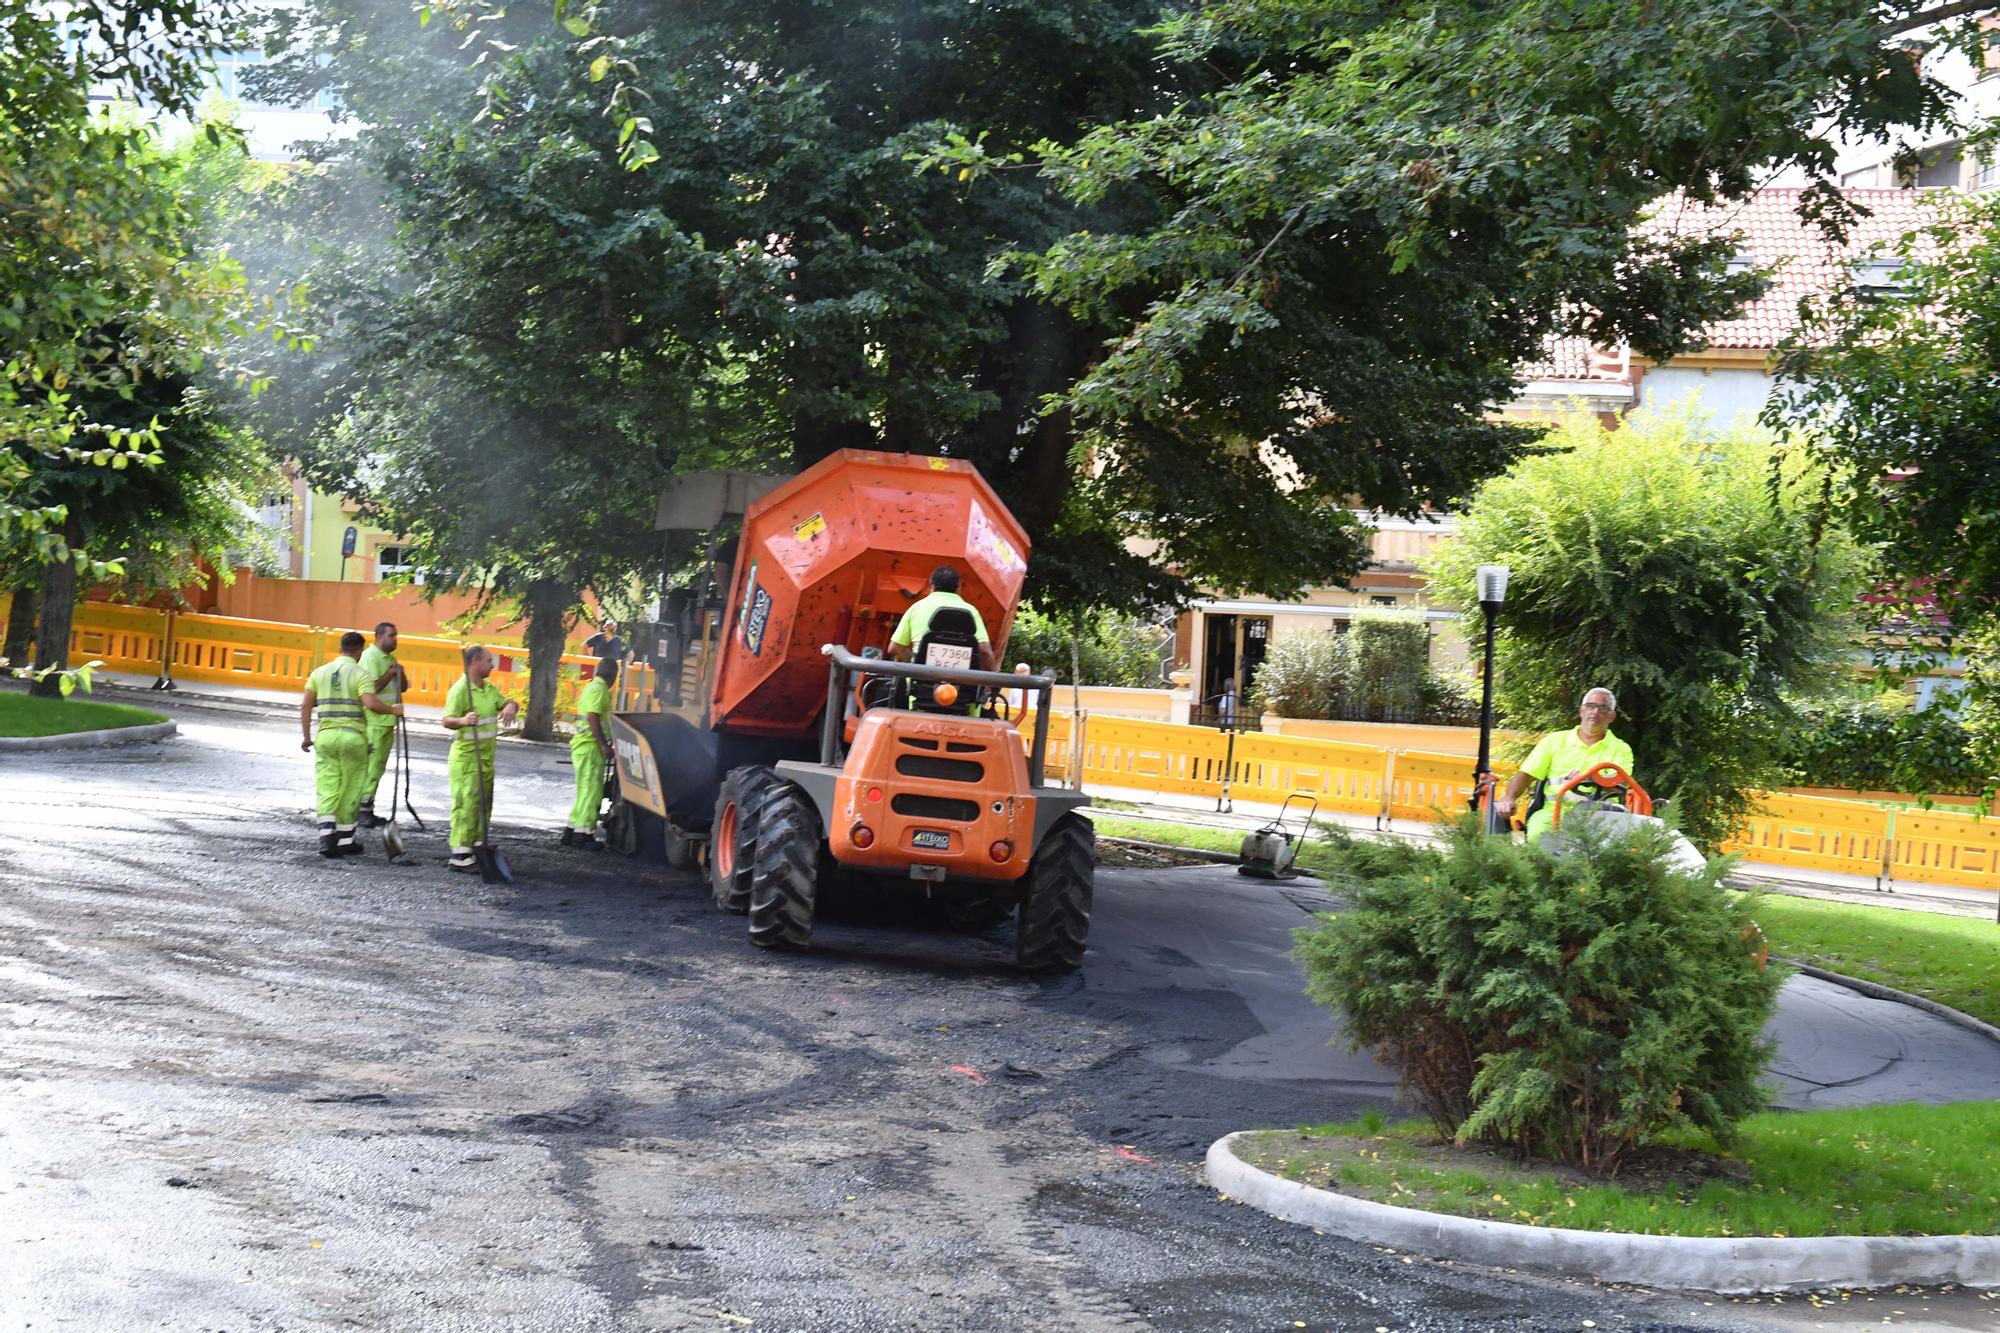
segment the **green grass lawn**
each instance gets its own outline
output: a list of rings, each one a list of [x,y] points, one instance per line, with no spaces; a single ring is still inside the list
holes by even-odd
[[[1439,1144],[1428,1125],[1383,1126],[1378,1116],[1349,1124],[1259,1133],[1238,1144],[1244,1160],[1293,1180],[1387,1203],[1532,1225],[1687,1236],[1788,1236],[2000,1233],[2000,1102],[1936,1107],[1906,1105],[1804,1113],[1769,1113],[1749,1118],[1727,1156],[1741,1164],[1733,1178],[1675,1182],[1657,1180],[1632,1188]],[[1712,1151],[1714,1144],[1690,1139],[1676,1146]]]
[[[1760,898],[1754,914],[1775,954],[1920,995],[2000,1026],[2000,925],[1991,919],[1941,915],[1922,911],[1877,907],[1767,893]]]
[[[166,720],[163,715],[133,706],[73,699],[68,700],[35,698],[22,692],[0,692],[0,737],[43,737],[74,732],[155,724]]]
[[[1249,830],[1189,825],[1139,818],[1131,819],[1092,813],[1092,821],[1100,835],[1237,855]],[[1332,859],[1329,847],[1316,834],[1299,849],[1297,863],[1304,869],[1327,869]]]

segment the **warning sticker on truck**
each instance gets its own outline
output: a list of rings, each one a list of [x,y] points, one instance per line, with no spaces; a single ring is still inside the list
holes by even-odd
[[[795,539],[802,543],[807,542],[826,530],[827,524],[822,512],[817,512],[793,527]]]
[[[761,655],[761,648],[772,605],[771,595],[759,586],[755,586],[749,612],[744,622],[743,639],[745,645],[753,656]]]

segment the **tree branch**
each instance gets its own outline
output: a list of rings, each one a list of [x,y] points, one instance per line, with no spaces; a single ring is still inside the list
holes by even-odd
[[[1996,8],[1994,0],[1955,0],[1951,3],[1942,4],[1888,24],[1881,25],[1877,30],[1879,37],[1887,38],[1951,19]]]

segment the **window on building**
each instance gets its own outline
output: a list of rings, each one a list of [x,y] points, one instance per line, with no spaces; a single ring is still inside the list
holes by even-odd
[[[1393,608],[1397,606],[1397,598],[1392,595],[1371,595],[1370,602],[1371,606]]]
[[[2000,189],[2000,150],[1995,150],[1992,157],[1978,164],[1969,184],[1969,188],[1978,191]]]
[[[1984,44],[1978,64],[1981,79],[2000,76],[2000,13],[1983,17],[1979,22],[1979,31]]]
[[[384,545],[376,551],[376,570],[378,578],[386,578],[392,576],[409,576],[417,583],[423,583],[423,572],[413,564],[409,547],[398,545]]]
[[[1882,170],[1880,163],[1848,172],[1841,176],[1841,186],[1848,188],[1872,188],[1880,186]]]
[[[1878,258],[1863,260],[1855,266],[1855,295],[1863,301],[1886,301],[1900,296],[1906,290],[1901,275],[1902,261],[1894,258]]]
[[[1961,184],[1964,173],[1963,145],[1957,143],[1949,143],[1923,150],[1903,162],[1899,168],[1900,183],[1905,187],[1928,188],[1955,188]]]

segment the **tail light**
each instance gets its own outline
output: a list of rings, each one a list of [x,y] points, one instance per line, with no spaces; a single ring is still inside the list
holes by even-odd
[[[850,841],[856,848],[865,849],[871,846],[874,840],[874,831],[864,823],[857,823],[850,829]]]
[[[1014,852],[1014,845],[1009,840],[998,840],[990,845],[989,854],[992,860],[997,863],[1002,863],[1010,859]]]

